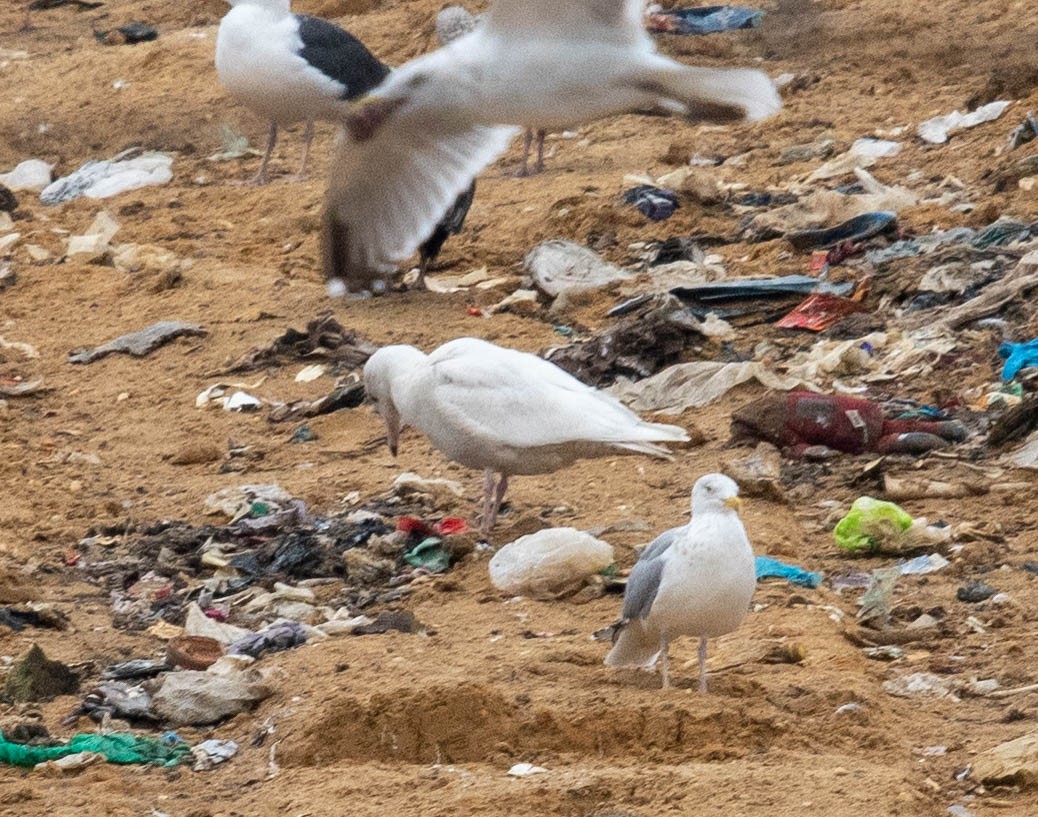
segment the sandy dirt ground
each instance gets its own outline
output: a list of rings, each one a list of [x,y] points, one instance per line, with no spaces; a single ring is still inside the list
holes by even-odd
[[[915,671],[996,681],[1007,690],[1038,682],[1034,574],[1022,568],[1038,551],[1038,514],[1032,489],[1002,495],[905,502],[913,515],[983,526],[997,535],[968,542],[944,572],[900,581],[896,616],[903,622],[931,612],[941,626],[893,663],[871,660],[847,636],[860,594],[762,582],[743,627],[711,644],[712,691],[697,693],[694,641],[674,646],[677,687],[662,694],[656,674],[611,671],[590,633],[615,619],[621,600],[613,593],[584,603],[504,599],[489,584],[485,555],[473,554],[402,601],[427,632],[339,638],[262,658],[275,673],[275,694],[253,711],[211,729],[180,730],[191,741],[210,735],[239,741],[239,756],[213,772],[94,766],[59,780],[12,768],[0,769],[0,814],[25,816],[315,817],[412,814],[611,815],[941,815],[956,804],[979,816],[1038,814],[1035,789],[983,786],[963,772],[982,750],[1038,729],[1038,694],[928,699],[892,697],[882,683]],[[294,425],[194,406],[223,363],[327,312],[375,343],[408,342],[426,349],[465,334],[534,352],[560,342],[553,323],[595,331],[619,296],[610,291],[575,303],[566,315],[469,314],[511,291],[409,292],[363,302],[329,302],[318,271],[320,214],[333,128],[319,125],[310,180],[295,182],[302,128],[284,134],[273,157],[271,185],[245,187],[259,159],[213,162],[225,123],[262,146],[265,123],[228,99],[217,83],[212,57],[222,1],[110,0],[92,11],[70,6],[24,14],[22,2],[0,6],[0,172],[27,158],[45,159],[61,174],[136,145],[174,154],[173,181],[103,201],[81,199],[51,208],[22,192],[14,228],[23,234],[10,259],[18,281],[0,294],[0,336],[36,347],[38,358],[2,352],[0,376],[45,379],[46,392],[9,399],[0,416],[0,603],[52,602],[69,616],[69,629],[0,630],[0,656],[18,659],[33,643],[83,672],[85,690],[113,660],[162,655],[162,640],[114,626],[107,593],[67,559],[90,529],[168,519],[202,523],[204,498],[225,486],[275,482],[319,513],[337,510],[346,496],[378,497],[402,470],[459,480],[467,491],[452,512],[474,519],[482,477],[446,462],[415,432],[405,432],[398,460],[379,445],[382,423],[365,407],[310,419],[316,441],[292,444]],[[660,39],[661,50],[692,64],[757,66],[797,77],[780,114],[764,123],[694,128],[670,118],[622,116],[581,127],[573,139],[551,134],[546,173],[515,179],[519,145],[485,171],[465,231],[443,249],[443,275],[481,268],[518,279],[525,253],[543,239],[562,237],[581,243],[612,230],[607,259],[627,263],[632,242],[698,233],[729,234],[740,218],[729,205],[687,203],[670,219],[653,225],[619,199],[628,173],[660,175],[698,155],[742,158],[714,171],[753,190],[781,189],[822,163],[782,159],[788,147],[831,138],[838,153],[857,138],[907,126],[903,151],[872,169],[883,183],[955,179],[978,206],[970,213],[930,204],[908,209],[898,219],[906,233],[1038,216],[1038,193],[1000,182],[1010,162],[1034,153],[1037,141],[1006,155],[1007,134],[1038,101],[1035,8],[1024,0],[901,2],[897,0],[776,0],[758,31]],[[494,546],[551,523],[591,528],[643,520],[644,528],[607,534],[623,570],[653,534],[683,521],[693,480],[725,463],[730,413],[762,391],[745,385],[709,408],[688,411],[676,421],[702,431],[703,444],[679,451],[673,464],[635,457],[584,462],[549,476],[516,478]],[[890,557],[849,559],[832,544],[832,513],[864,492],[854,481],[869,457],[846,457],[820,468],[787,470],[788,501],[755,498],[743,514],[755,550],[831,574],[880,568]],[[429,49],[439,0],[309,0],[296,9],[333,17],[396,65]],[[155,245],[185,262],[179,282],[61,259],[67,235],[82,232],[103,208],[121,224],[116,241]],[[929,401],[998,381],[997,341],[979,331],[974,344],[925,378],[882,384],[873,393]],[[165,318],[200,323],[209,334],[176,341],[143,358],[113,355],[86,366],[69,365],[68,354]],[[778,240],[716,247],[729,276],[807,272],[807,257]],[[928,117],[1002,98],[1016,101],[1005,116],[932,148],[912,136],[914,125]],[[324,395],[332,381],[294,382],[300,361],[240,376],[258,397],[284,401]],[[60,724],[76,697],[39,704],[0,704],[2,724],[37,716],[59,738],[76,730]],[[156,42],[102,46],[92,33],[132,21],[158,27]],[[1002,606],[958,602],[956,588],[980,576],[1011,598]],[[770,663],[762,656],[783,643],[803,647],[801,663]],[[735,338],[742,354],[779,331],[764,325]],[[517,780],[505,772],[522,760],[548,769]],[[1031,304],[1017,304],[1016,325],[1038,330]],[[815,338],[786,334],[787,349],[807,348]],[[33,262],[23,247],[31,242],[53,257]],[[215,462],[188,455],[200,447],[218,451]],[[953,468],[928,459],[923,474]]]

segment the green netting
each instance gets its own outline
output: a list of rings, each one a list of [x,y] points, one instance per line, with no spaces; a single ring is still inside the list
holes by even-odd
[[[125,764],[148,764],[170,766],[180,763],[191,751],[185,743],[179,743],[171,746],[157,739],[126,733],[100,734],[79,734],[72,737],[66,745],[53,747],[32,746],[8,742],[0,732],[0,763],[19,766],[31,767],[39,763],[82,752],[101,753],[110,763]]]

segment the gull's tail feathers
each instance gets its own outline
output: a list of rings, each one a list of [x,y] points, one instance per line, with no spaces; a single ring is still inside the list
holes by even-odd
[[[620,667],[651,667],[658,659],[661,649],[661,645],[659,633],[648,629],[640,619],[614,625],[613,646],[604,661],[605,665]]]
[[[752,69],[724,69],[682,66],[668,67],[651,76],[644,86],[661,97],[660,104],[677,112],[689,121],[724,123],[746,120],[756,121],[777,113],[782,107],[781,99],[773,82],[765,73]]]

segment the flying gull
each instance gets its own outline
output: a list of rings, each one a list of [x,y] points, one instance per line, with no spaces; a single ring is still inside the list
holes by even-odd
[[[521,124],[533,123],[546,128],[560,128],[599,117],[660,106],[694,122],[729,122],[766,117],[782,107],[773,82],[757,70],[689,67],[659,54],[642,24],[642,0],[495,0],[480,26],[440,49],[405,64],[351,109],[344,122],[347,135],[338,145],[332,166],[324,222],[324,269],[332,294],[371,292],[426,238],[451,204],[483,168],[503,152]]]
[[[427,355],[411,345],[383,346],[367,361],[363,372],[367,394],[386,424],[389,449],[396,455],[400,430],[405,425],[421,430],[448,459],[485,473],[481,533],[486,536],[493,526],[511,476],[549,473],[583,458],[639,452],[669,459],[669,451],[657,443],[689,440],[681,427],[645,422],[611,396],[586,385],[551,363],[534,355],[504,348],[480,339],[462,338],[448,342]]]
[[[267,182],[266,168],[277,139],[278,127],[301,121],[306,121],[303,154],[299,176],[304,177],[316,119],[342,120],[348,108],[348,102],[378,86],[390,72],[389,68],[373,56],[362,43],[346,31],[323,19],[291,12],[289,0],[228,0],[232,8],[222,19],[217,33],[216,68],[220,83],[233,98],[267,119],[270,123],[266,149],[253,184],[263,184]]]
[[[738,485],[729,477],[716,473],[703,476],[694,485],[691,496],[692,518],[688,525],[665,531],[644,550],[628,577],[621,620],[614,628],[614,645],[604,661],[608,665],[622,667],[649,667],[661,659],[662,687],[669,687],[668,649],[672,640],[683,635],[699,636],[699,691],[707,691],[707,640],[735,630],[746,615],[755,586],[755,559],[739,514]]]
[[[482,19],[482,15],[472,15],[464,6],[445,6],[438,14],[435,21],[435,29],[438,41],[442,46],[475,29]],[[524,134],[523,158],[516,176],[523,177],[542,172],[544,165],[544,143],[546,136],[546,129],[526,127]],[[537,156],[533,171],[529,167],[529,157],[534,143],[536,143]]]

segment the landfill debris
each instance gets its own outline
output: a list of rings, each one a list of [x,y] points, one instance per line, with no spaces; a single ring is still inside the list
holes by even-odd
[[[986,785],[1015,785],[1024,788],[1029,788],[1038,784],[1038,733],[1030,733],[979,752],[972,761],[972,776]]]
[[[816,293],[811,295],[776,323],[775,327],[790,329],[802,329],[819,332],[829,328],[839,320],[854,313],[865,311],[865,304],[857,297],[847,298],[825,293]]]
[[[570,528],[548,528],[520,538],[502,547],[490,560],[489,567],[491,582],[498,590],[513,595],[522,595],[542,599],[560,598],[581,588],[589,577],[609,567],[614,561],[613,547],[585,532]]]
[[[767,442],[760,442],[751,455],[728,460],[723,467],[723,472],[738,484],[742,495],[750,497],[759,496],[778,501],[785,501],[785,496],[781,483],[781,454],[775,446]]]
[[[14,193],[6,186],[0,183],[0,213],[10,214],[17,210],[18,204],[18,200]],[[6,221],[6,224],[0,223],[0,229],[9,229],[13,225],[9,216],[2,221]]]
[[[28,627],[37,627],[63,630],[68,627],[68,619],[64,614],[49,604],[43,603],[26,603],[22,604],[0,607],[0,624],[7,627],[14,632],[22,632]],[[0,396],[5,393],[0,387]]]
[[[1003,381],[1012,381],[1023,368],[1038,366],[1038,339],[1022,343],[1004,342],[1000,344],[998,351],[999,356],[1005,360],[1001,375]]]
[[[164,185],[172,180],[172,156],[156,152],[141,152],[136,148],[132,148],[109,160],[91,160],[72,174],[55,180],[40,192],[40,201],[46,205],[55,205],[83,196],[96,199],[111,197],[121,193],[147,186]]]
[[[786,391],[810,385],[796,377],[783,376],[759,361],[730,362],[714,361],[695,361],[671,366],[648,378],[634,383],[622,377],[608,390],[615,396],[635,411],[678,415],[690,408],[702,407],[716,401],[740,384],[755,380],[770,389]]]
[[[818,587],[823,578],[823,573],[807,571],[797,566],[788,564],[772,557],[756,556],[755,561],[756,578],[758,581],[764,578],[784,578],[792,584],[810,588]]]
[[[800,250],[815,248],[827,249],[843,242],[860,242],[893,228],[896,223],[897,213],[888,211],[879,211],[860,214],[831,228],[805,230],[789,233],[785,237],[794,248]]]
[[[647,29],[654,33],[690,35],[703,35],[733,30],[754,28],[759,26],[765,15],[763,10],[750,8],[729,6],[710,6],[698,8],[661,9],[657,6],[650,6],[645,20]]]
[[[0,174],[0,183],[14,192],[40,192],[51,183],[51,173],[54,166],[41,160],[29,159],[21,162],[12,170],[7,173]]]
[[[260,672],[250,668],[240,669],[234,664],[225,664],[226,656],[204,671],[185,670],[164,675],[160,687],[153,693],[153,705],[157,714],[173,725],[209,725],[249,709],[272,693]]]
[[[134,723],[140,722],[151,723],[159,720],[152,709],[152,697],[142,684],[135,684],[129,681],[109,680],[100,683],[87,692],[79,706],[63,720],[63,725],[73,725],[80,716],[87,716],[97,722],[102,723],[114,717]]]
[[[223,645],[219,640],[210,637],[186,634],[170,639],[167,644],[166,659],[168,664],[190,670],[205,670],[219,659],[224,653]]]
[[[620,377],[639,379],[648,377],[679,361],[682,354],[697,341],[705,341],[710,317],[702,321],[672,294],[665,293],[644,299],[622,318],[594,333],[588,338],[565,345],[551,347],[541,352],[542,356],[587,384],[600,388],[608,387]]]
[[[813,292],[826,292],[838,295],[849,294],[854,288],[854,284],[850,283],[833,284],[807,275],[788,275],[774,278],[731,279],[722,281],[675,288],[672,292],[684,301],[716,306],[722,302],[789,297],[809,294]]]
[[[392,493],[406,501],[418,501],[435,509],[447,510],[455,506],[457,500],[464,497],[464,488],[459,482],[441,478],[424,478],[412,472],[404,472],[395,478],[391,486]]]
[[[904,650],[896,645],[881,645],[881,646],[861,648],[865,656],[874,660],[887,661],[894,661],[902,659],[905,655]]]
[[[886,418],[882,407],[870,400],[843,395],[824,395],[807,392],[793,392],[787,395],[761,398],[733,412],[731,425],[733,440],[765,440],[801,456],[810,446],[824,446],[832,450],[855,454],[871,450],[889,453],[921,454],[965,439],[967,430],[957,421]]]
[[[966,585],[957,589],[956,598],[960,601],[975,604],[986,600],[995,595],[997,591],[991,586],[980,580],[970,580]]]
[[[946,526],[929,525],[925,517],[914,518],[894,503],[863,496],[853,502],[850,510],[837,524],[833,532],[837,546],[849,552],[876,552],[899,553],[912,549],[950,541],[952,531]]]
[[[90,263],[100,261],[106,258],[111,250],[111,241],[120,228],[119,224],[107,210],[101,210],[95,217],[91,224],[83,234],[69,236],[67,244],[66,258],[72,260],[78,260]]]
[[[553,298],[563,294],[598,289],[633,277],[632,273],[607,262],[589,248],[564,240],[550,240],[537,245],[524,257],[523,270],[530,276],[536,289]]]
[[[1028,143],[1038,137],[1038,121],[1033,112],[1029,112],[1025,117],[1021,124],[1014,128],[1010,135],[1009,144],[1009,149],[1014,150],[1023,145]]]
[[[208,376],[217,376],[275,366],[280,366],[292,361],[317,359],[326,360],[347,369],[355,369],[361,367],[378,347],[365,339],[358,332],[344,328],[332,315],[324,315],[310,321],[304,331],[290,328],[269,344],[255,348],[236,358],[228,360],[216,371],[210,372]]]
[[[36,746],[11,743],[0,734],[0,763],[25,767],[31,767],[71,755],[86,753],[101,755],[110,763],[121,764],[146,764],[164,766],[174,766],[182,762],[190,751],[184,743],[171,746],[158,739],[126,733],[113,732],[106,734],[76,734],[66,744],[58,746]]]
[[[857,139],[850,148],[850,152],[854,154],[876,158],[881,158],[892,157],[898,155],[902,148],[902,143],[894,141],[867,137]]]
[[[670,190],[660,188],[653,185],[640,185],[623,192],[623,199],[625,203],[633,206],[637,209],[651,221],[656,222],[668,219],[680,205],[677,196]]]
[[[917,133],[924,141],[934,144],[942,144],[947,142],[950,137],[961,130],[974,127],[980,124],[999,119],[1011,103],[1007,101],[994,101],[982,106],[967,114],[962,113],[956,110],[949,114],[935,117],[920,123],[917,129]]]
[[[272,422],[297,421],[301,419],[314,417],[345,409],[353,409],[363,404],[365,397],[363,382],[346,379],[337,382],[332,391],[322,397],[312,400],[302,400],[284,404],[269,400],[274,406],[267,418]]]
[[[255,659],[266,653],[287,650],[306,643],[308,637],[306,630],[300,623],[293,621],[283,621],[271,625],[255,633],[251,633],[238,639],[228,646],[228,655],[247,655]]]
[[[49,659],[38,645],[34,644],[23,658],[14,664],[7,673],[4,685],[4,692],[14,702],[25,702],[47,700],[63,695],[76,693],[79,688],[79,678],[62,662]]]
[[[510,767],[507,773],[508,776],[520,778],[548,772],[547,768],[535,765],[528,762],[521,762]]]
[[[234,740],[208,739],[201,742],[190,749],[191,756],[194,760],[193,771],[206,771],[233,758],[239,750],[238,744]]]
[[[152,677],[173,668],[165,660],[149,659],[130,659],[106,667],[102,672],[102,679],[119,680],[140,679]]]
[[[924,575],[941,570],[949,565],[950,561],[937,552],[931,554],[918,556],[902,564],[900,568],[902,575]]]
[[[899,697],[944,698],[958,699],[956,694],[957,684],[956,679],[927,672],[917,672],[884,682],[883,687],[889,694]]]
[[[137,22],[133,22],[110,30],[93,32],[96,39],[103,44],[108,45],[138,44],[138,43],[154,41],[159,35],[157,30],[145,24]]]
[[[185,336],[203,336],[208,333],[201,326],[174,320],[157,322],[143,329],[120,336],[113,340],[91,349],[77,350],[69,353],[68,362],[78,364],[88,364],[113,353],[123,353],[138,357],[145,356],[159,347],[177,338]]]
[[[901,573],[900,567],[895,566],[875,570],[871,573],[868,586],[860,601],[861,606],[857,614],[858,621],[868,624],[882,630],[888,626],[892,604],[893,593],[896,587],[897,580]]]

